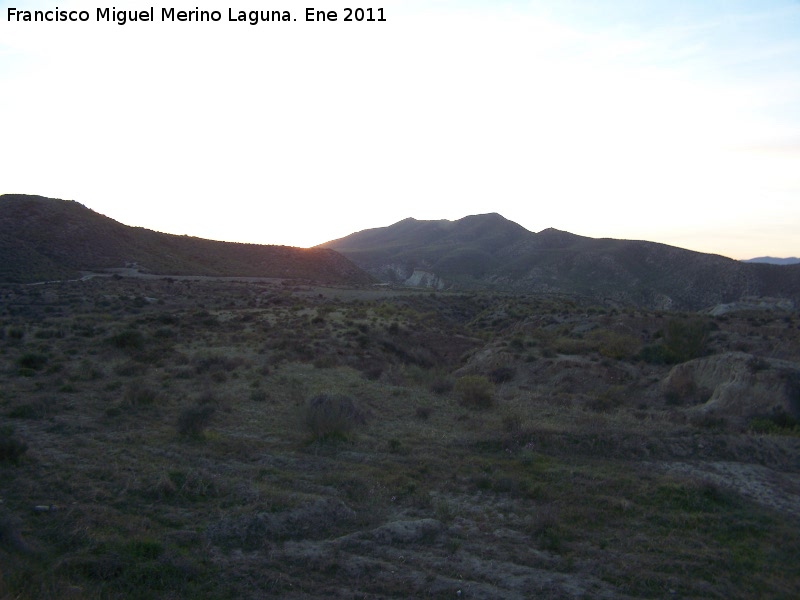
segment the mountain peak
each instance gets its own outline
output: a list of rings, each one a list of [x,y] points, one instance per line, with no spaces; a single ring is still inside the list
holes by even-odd
[[[800,299],[800,268],[777,277],[769,265],[742,264],[719,256],[704,254],[651,242],[588,238],[550,227],[534,233],[494,212],[467,216],[455,221],[421,221],[407,219],[388,227],[363,231],[322,245],[337,250],[374,276],[385,281],[418,285],[414,273],[424,271],[446,286],[458,289],[484,289],[531,293],[539,292],[572,294],[655,308],[696,309],[754,294]]]

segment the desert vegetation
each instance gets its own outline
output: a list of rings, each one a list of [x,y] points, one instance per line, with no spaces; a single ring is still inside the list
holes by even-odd
[[[316,286],[286,279],[268,282],[111,278],[0,288],[0,598],[260,598],[264,597],[703,598],[794,597],[800,583],[796,567],[800,546],[800,318],[796,312],[734,312],[719,316],[638,309],[555,295],[432,292],[391,288]]]

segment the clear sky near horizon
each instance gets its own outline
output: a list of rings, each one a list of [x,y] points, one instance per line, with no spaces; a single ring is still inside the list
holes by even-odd
[[[533,231],[552,227],[587,236],[644,239],[737,258],[800,255],[800,0],[430,0],[390,0],[370,5],[382,9],[387,22],[343,22],[345,3],[309,2],[315,9],[338,11],[337,22],[306,22],[305,6],[293,0],[272,3],[196,2],[184,5],[125,2],[0,0],[0,193],[27,193],[74,200],[125,224],[221,240],[309,246],[404,219],[457,219],[470,214],[497,212]],[[28,22],[9,20],[9,10],[54,10],[88,10],[89,22]],[[161,8],[219,10],[220,22],[161,22]],[[124,10],[154,9],[155,22],[97,22],[98,7]],[[230,22],[229,12],[263,9],[291,11],[294,22]]]

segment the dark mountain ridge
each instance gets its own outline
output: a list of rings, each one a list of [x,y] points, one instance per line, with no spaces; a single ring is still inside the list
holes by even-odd
[[[414,272],[426,271],[445,287],[464,289],[491,289],[524,293],[561,293],[591,296],[600,300],[658,308],[695,310],[749,296],[776,296],[797,302],[800,298],[800,265],[785,266],[745,263],[724,257],[692,251],[654,242],[585,237],[550,228],[534,233],[496,213],[466,217],[455,221],[421,221],[406,219],[391,226],[363,231],[317,246],[337,250],[377,278],[390,282],[417,281]]]
[[[140,270],[153,274],[252,277],[284,277],[310,279],[330,283],[360,284],[372,282],[371,277],[343,256],[332,250],[223,242],[157,232],[142,228],[123,225],[76,202],[26,195],[2,195],[0,199],[0,282],[28,282],[73,278],[84,270],[122,267],[135,262]]]

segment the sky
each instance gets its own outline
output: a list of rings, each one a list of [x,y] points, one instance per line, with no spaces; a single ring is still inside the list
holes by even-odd
[[[495,211],[535,232],[551,227],[586,236],[649,240],[740,259],[762,256],[800,256],[800,0],[388,0],[371,6],[382,9],[386,22],[345,22],[344,3],[310,1],[315,10],[337,11],[338,21],[305,21],[306,5],[293,0],[159,4],[138,0],[105,5],[99,0],[0,0],[0,193],[25,193],[74,200],[127,225],[221,240],[306,247],[407,218],[452,219]],[[88,10],[87,22],[28,22],[9,20],[9,10],[55,10]],[[155,22],[98,22],[97,8],[154,9]],[[294,22],[229,22],[229,15],[262,7],[289,12]],[[219,22],[161,21],[161,8],[220,11]]]

